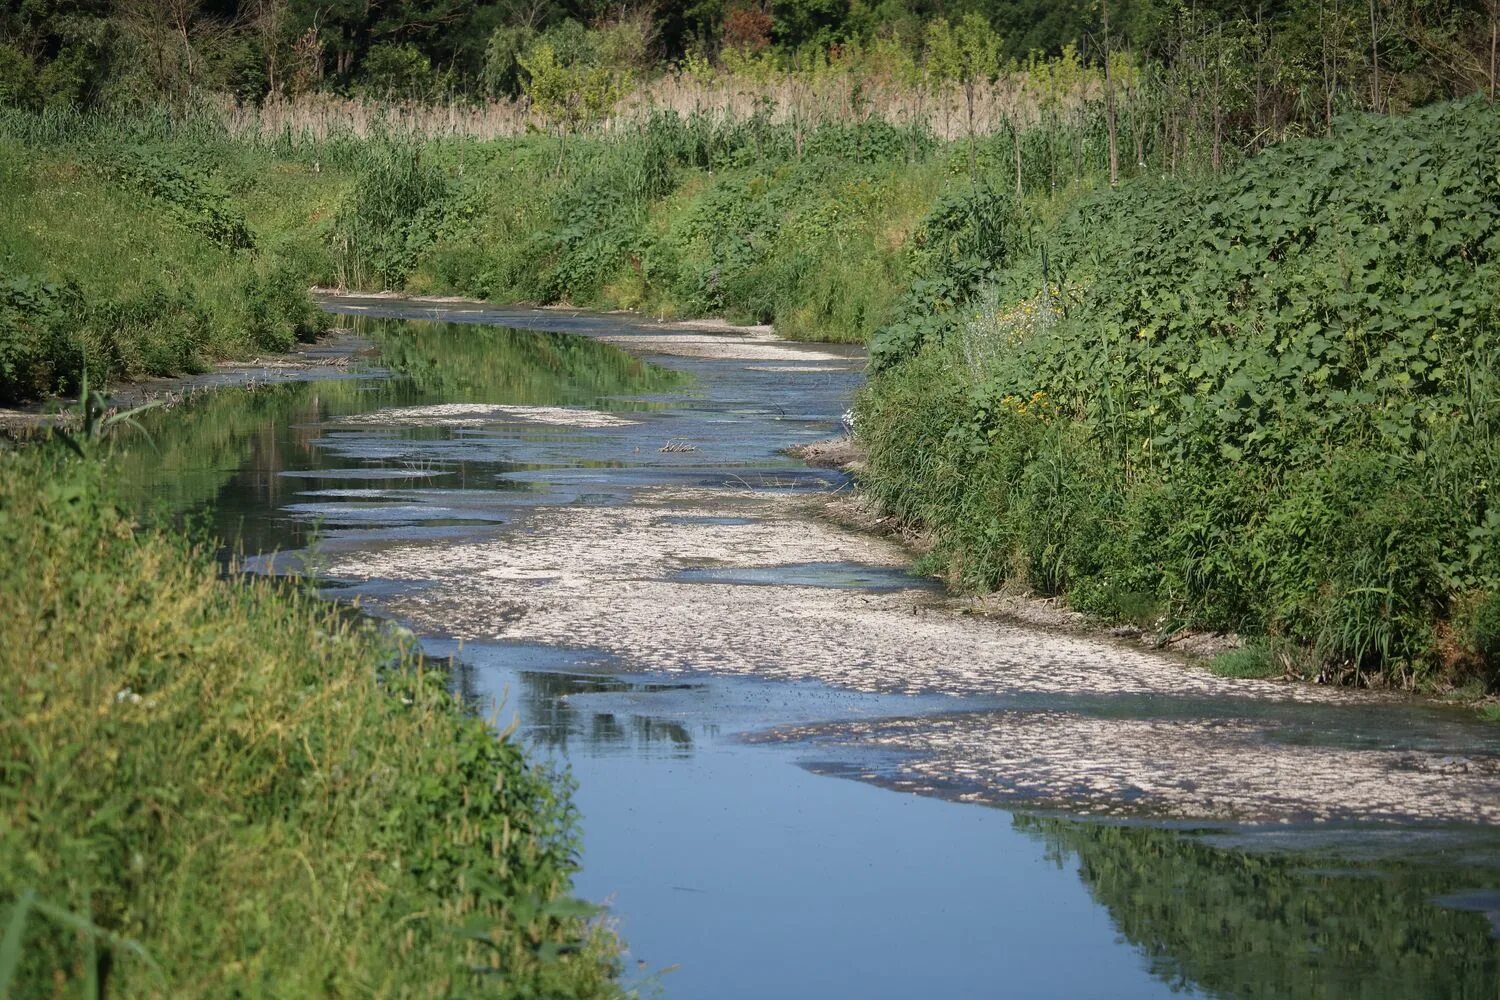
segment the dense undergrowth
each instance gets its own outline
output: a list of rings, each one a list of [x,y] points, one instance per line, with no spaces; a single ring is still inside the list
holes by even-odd
[[[218,357],[287,348],[321,328],[304,289],[318,265],[308,254],[306,235],[254,232],[246,212],[295,198],[306,212],[316,212],[324,192],[251,150],[228,150],[187,129],[91,125],[83,119],[49,124],[25,115],[8,111],[0,135],[0,402],[75,389],[86,371],[96,384],[111,378],[172,374],[198,368]]]
[[[450,694],[445,674],[333,606],[264,581],[224,584],[202,549],[137,524],[112,500],[106,468],[48,449],[0,455],[0,805],[0,894],[8,903],[0,943],[0,993],[10,996],[101,995],[417,995],[612,996],[615,946],[568,896],[577,843],[567,794]]]
[[[986,263],[977,281],[948,266],[928,281],[959,291],[935,302],[920,286],[874,346],[877,374],[862,401],[860,428],[872,451],[867,487],[894,511],[933,530],[939,559],[964,586],[1018,586],[1067,595],[1079,609],[1171,630],[1187,627],[1262,633],[1306,673],[1406,681],[1492,680],[1500,658],[1500,512],[1490,500],[1500,461],[1500,109],[1477,100],[1427,109],[1406,117],[1348,119],[1331,139],[1288,142],[1221,178],[1194,182],[1144,181],[1082,200],[1054,224],[1040,222],[1004,197],[976,203],[957,231]]]
[[[1123,132],[1128,180],[1108,188],[1104,128],[1092,119],[951,143],[877,118],[814,124],[665,113],[606,134],[528,136],[497,142],[352,137],[233,140],[212,118],[146,119],[7,113],[0,141],[9,199],[0,226],[7,299],[0,310],[0,396],[22,398],[74,383],[82,373],[138,374],[196,366],[215,356],[287,345],[312,326],[304,286],[314,283],[773,321],[789,337],[873,342],[878,376],[865,400],[862,432],[874,450],[868,485],[897,512],[932,529],[955,581],[970,587],[1022,586],[1067,595],[1078,607],[1111,618],[1270,635],[1266,650],[1303,649],[1305,672],[1414,678],[1487,674],[1495,660],[1497,517],[1486,500],[1495,465],[1496,109],[1475,99],[1396,117],[1344,118],[1331,138],[1289,141],[1222,175],[1164,176],[1175,152],[1157,134]]]

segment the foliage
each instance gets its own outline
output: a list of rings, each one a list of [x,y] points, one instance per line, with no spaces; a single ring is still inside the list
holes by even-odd
[[[32,449],[0,455],[0,590],[5,596],[0,734],[5,822],[0,822],[0,908],[21,949],[12,995],[42,996],[90,983],[118,994],[334,993],[457,994],[481,987],[502,996],[611,995],[612,944],[585,924],[585,910],[566,898],[577,854],[571,807],[555,783],[456,701],[442,672],[327,604],[262,581],[226,587],[201,549],[134,525],[111,501],[98,466]],[[475,968],[502,968],[505,975],[476,978]]]
[[[243,215],[229,201],[227,193],[213,185],[203,172],[171,161],[158,154],[137,149],[123,149],[107,169],[116,180],[136,187],[161,204],[187,225],[199,231],[213,242],[229,250],[252,249],[254,241]]]
[[[349,199],[339,212],[330,239],[340,284],[360,287],[374,285],[400,285],[415,266],[419,255],[434,238],[443,216],[449,185],[447,177],[416,144],[394,139],[377,141],[363,155]]]
[[[25,274],[12,277],[0,286],[0,398],[11,399],[24,397],[39,388],[43,391],[66,390],[83,368],[83,360],[71,335],[70,313],[76,313],[80,296],[76,288],[62,286]]]
[[[899,513],[935,528],[960,580],[972,586],[1028,585],[1050,593],[1069,591],[1084,609],[1112,616],[1142,602],[1164,609],[1168,624],[1265,632],[1312,649],[1331,677],[1377,670],[1408,682],[1458,667],[1437,628],[1472,594],[1491,595],[1500,581],[1489,487],[1500,467],[1496,375],[1500,274],[1500,119],[1492,106],[1469,100],[1404,117],[1351,119],[1332,139],[1288,142],[1219,180],[1139,182],[1088,198],[1042,234],[998,225],[1006,209],[989,206],[1002,237],[983,294],[932,304],[887,330],[874,346],[879,375],[865,401],[860,427],[872,446],[870,487]],[[1466,655],[1500,666],[1473,641]]]
[[[520,57],[519,62],[527,77],[526,92],[537,112],[563,130],[594,127],[605,118],[624,94],[628,86],[628,78],[622,77],[607,66],[577,62],[570,64],[560,60],[552,44],[543,40]]]
[[[1500,79],[1492,45],[1500,15],[1492,0],[1416,0],[1368,7],[1348,0],[1288,0],[1264,6],[1221,2],[978,0],[948,10],[915,0],[849,3],[838,0],[783,0],[775,4],[698,0],[610,8],[591,1],[387,0],[377,3],[258,0],[247,2],[108,0],[29,0],[0,7],[0,101],[34,109],[191,103],[209,93],[256,105],[315,93],[452,104],[530,93],[552,123],[594,124],[632,82],[644,82],[641,105],[655,104],[652,93],[719,74],[747,86],[790,84],[794,91],[842,77],[850,120],[862,119],[865,89],[903,89],[917,104],[949,83],[962,85],[972,135],[976,90],[992,93],[1012,127],[1029,123],[1035,103],[1015,100],[1018,90],[1041,95],[1045,115],[1096,92],[1106,51],[1147,71],[1124,81],[1128,122],[1150,115],[1174,170],[1198,160],[1222,166],[1231,147],[1255,150],[1289,135],[1326,131],[1337,113],[1352,108],[1403,110],[1481,90],[1494,99]]]

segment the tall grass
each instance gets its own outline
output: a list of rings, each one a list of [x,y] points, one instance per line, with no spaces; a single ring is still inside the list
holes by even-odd
[[[822,124],[853,124],[876,118],[894,124],[920,123],[945,140],[966,138],[970,125],[964,88],[953,82],[924,82],[850,66],[813,72],[786,69],[678,70],[653,76],[632,88],[601,127],[604,132],[629,132],[656,114],[705,115],[732,122],[763,114],[776,123],[812,128]],[[552,127],[525,99],[422,101],[406,102],[310,93],[290,99],[279,97],[257,105],[212,97],[205,108],[234,137],[257,142],[285,140],[316,141],[347,135],[362,138],[393,136],[420,141],[461,137],[485,141],[512,138]],[[1103,110],[1103,83],[1098,71],[1074,65],[1066,79],[1016,69],[976,88],[973,127],[980,136],[1029,127],[1050,116],[1072,118],[1085,109]],[[1143,95],[1138,73],[1132,73],[1120,99],[1129,108]]]
[[[265,581],[223,584],[206,553],[184,541],[138,526],[111,501],[100,465],[32,448],[0,456],[0,760],[0,972],[13,996],[53,996],[82,988],[90,995],[450,995],[480,990],[503,996],[611,996],[615,946],[567,896],[577,848],[567,793],[449,694],[445,674],[356,618]]]

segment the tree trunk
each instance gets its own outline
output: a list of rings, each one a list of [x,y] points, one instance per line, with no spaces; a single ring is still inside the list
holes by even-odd
[[[1491,104],[1495,103],[1497,95],[1497,70],[1500,70],[1500,41],[1500,0],[1490,0],[1489,7],[1491,40],[1489,66],[1489,100]]]
[[[1117,115],[1111,60],[1109,6],[1108,0],[1102,0],[1102,13],[1104,44],[1104,74],[1109,166],[1109,182],[1111,187],[1118,186],[1119,176]]]
[[[1325,13],[1325,4],[1319,2],[1319,33],[1321,40],[1321,47],[1325,125],[1325,134],[1331,135],[1332,129],[1334,90],[1336,83],[1336,75]]]
[[[974,122],[975,112],[975,90],[976,84],[973,80],[965,81],[964,87],[967,116],[969,163],[971,184],[977,176],[977,158],[975,144],[975,126]]]
[[[1213,131],[1211,151],[1212,170],[1216,174],[1220,173],[1222,160],[1223,102],[1221,90],[1221,68],[1216,57],[1214,74],[1212,125]]]
[[[1018,200],[1023,196],[1022,171],[1022,156],[1019,127],[1013,118],[1011,125],[1015,173],[1015,184],[1016,196]]]

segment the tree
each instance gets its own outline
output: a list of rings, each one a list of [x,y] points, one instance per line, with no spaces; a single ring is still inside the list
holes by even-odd
[[[560,61],[552,44],[543,39],[521,57],[521,65],[529,77],[526,92],[537,112],[559,128],[560,133],[596,125],[607,117],[628,88],[628,76],[621,76],[606,66],[583,64],[567,65]]]

